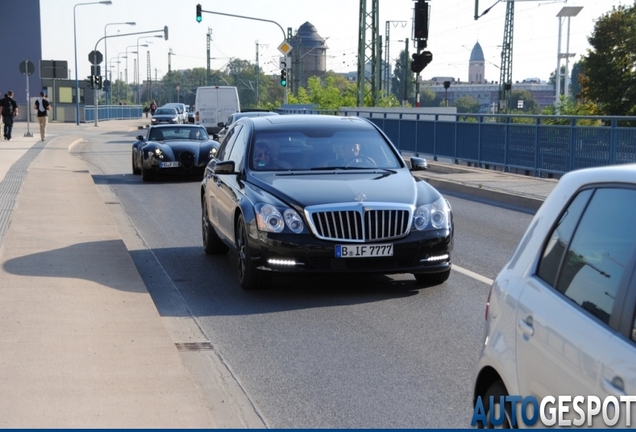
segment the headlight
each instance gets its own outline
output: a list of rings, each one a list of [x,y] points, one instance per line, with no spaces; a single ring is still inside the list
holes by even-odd
[[[155,154],[159,156],[160,155],[162,154],[162,150],[160,148],[156,148],[154,151]]]
[[[257,223],[259,231],[281,233],[286,225],[293,233],[299,233],[303,231],[304,225],[302,219],[294,209],[285,209],[282,214],[277,208],[269,204],[258,204],[255,206]]]
[[[450,223],[450,209],[445,199],[441,198],[431,204],[426,204],[419,207],[415,210],[412,226],[416,230],[421,231],[427,229],[439,229],[448,228]]]

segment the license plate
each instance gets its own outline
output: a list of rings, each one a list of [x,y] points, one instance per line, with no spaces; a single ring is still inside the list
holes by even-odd
[[[159,165],[160,168],[169,168],[178,167],[180,166],[178,161],[173,161],[175,162],[161,162]]]
[[[352,258],[375,257],[384,257],[393,256],[393,244],[366,244],[364,245],[336,245],[335,250],[335,254],[336,258]]]

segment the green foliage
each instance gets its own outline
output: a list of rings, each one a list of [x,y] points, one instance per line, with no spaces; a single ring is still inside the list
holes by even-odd
[[[520,112],[526,114],[537,114],[539,111],[539,105],[534,98],[531,92],[526,90],[511,90],[510,101],[511,112]],[[518,108],[518,104],[521,99],[523,102],[523,108],[521,109]]]
[[[559,102],[556,106],[551,106],[545,107],[541,113],[542,115],[555,116],[591,116],[596,115],[595,111],[598,107],[594,104],[575,101],[562,95]],[[544,124],[559,125],[569,125],[571,120],[557,117],[555,118],[549,118],[543,121]],[[600,120],[579,120],[578,125],[590,125],[592,126],[601,124]]]
[[[596,104],[598,113],[605,115],[636,115],[636,71],[634,67],[636,56],[636,4],[630,7],[622,5],[613,7],[611,11],[602,16],[596,21],[593,33],[588,39],[592,48],[588,50],[588,55],[581,58],[581,73],[579,81],[581,85],[581,97],[584,102]]]
[[[455,105],[458,113],[478,113],[480,109],[480,103],[476,99],[471,96],[464,96],[459,98],[455,101]]]
[[[409,105],[413,105],[415,101],[415,90],[412,82],[413,78],[413,74],[410,69],[411,60],[408,56],[407,50],[403,50],[396,61],[393,74],[391,81],[391,90],[396,99],[399,101],[408,100]],[[404,93],[406,83],[406,96]]]
[[[295,104],[309,104],[314,105],[316,109],[329,110],[336,110],[344,106],[356,106],[357,100],[355,86],[343,77],[332,72],[324,74],[322,78],[318,77],[312,77],[308,78],[308,88],[299,88],[297,96],[291,95],[288,96],[288,102]]]

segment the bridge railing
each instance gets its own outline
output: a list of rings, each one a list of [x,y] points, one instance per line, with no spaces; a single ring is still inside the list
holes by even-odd
[[[433,159],[446,158],[476,166],[513,171],[523,171],[527,174],[549,177],[582,168],[636,162],[636,117],[578,116],[558,116],[445,113],[381,112],[359,108],[344,108],[330,111],[283,109],[280,113],[326,114],[364,117],[378,126],[401,151],[422,155],[430,155]]]
[[[141,118],[143,113],[143,107],[140,105],[98,105],[98,121],[132,119]],[[94,122],[95,118],[95,105],[88,105],[84,107],[84,120],[87,122]]]

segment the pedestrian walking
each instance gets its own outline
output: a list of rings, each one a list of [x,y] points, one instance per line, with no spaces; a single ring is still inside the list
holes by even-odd
[[[14,91],[8,91],[4,98],[1,102],[3,122],[4,123],[3,134],[5,140],[11,141],[12,127],[13,127],[14,117],[18,115],[18,107],[17,102],[13,99]]]
[[[154,115],[157,108],[157,106],[155,100],[152,100],[151,104],[150,105],[150,111],[151,115]]]
[[[48,112],[50,109],[50,104],[46,98],[45,92],[40,92],[40,96],[35,102],[35,108],[37,111],[37,117],[40,129],[41,140],[45,142],[46,134],[46,130],[48,122]]]

